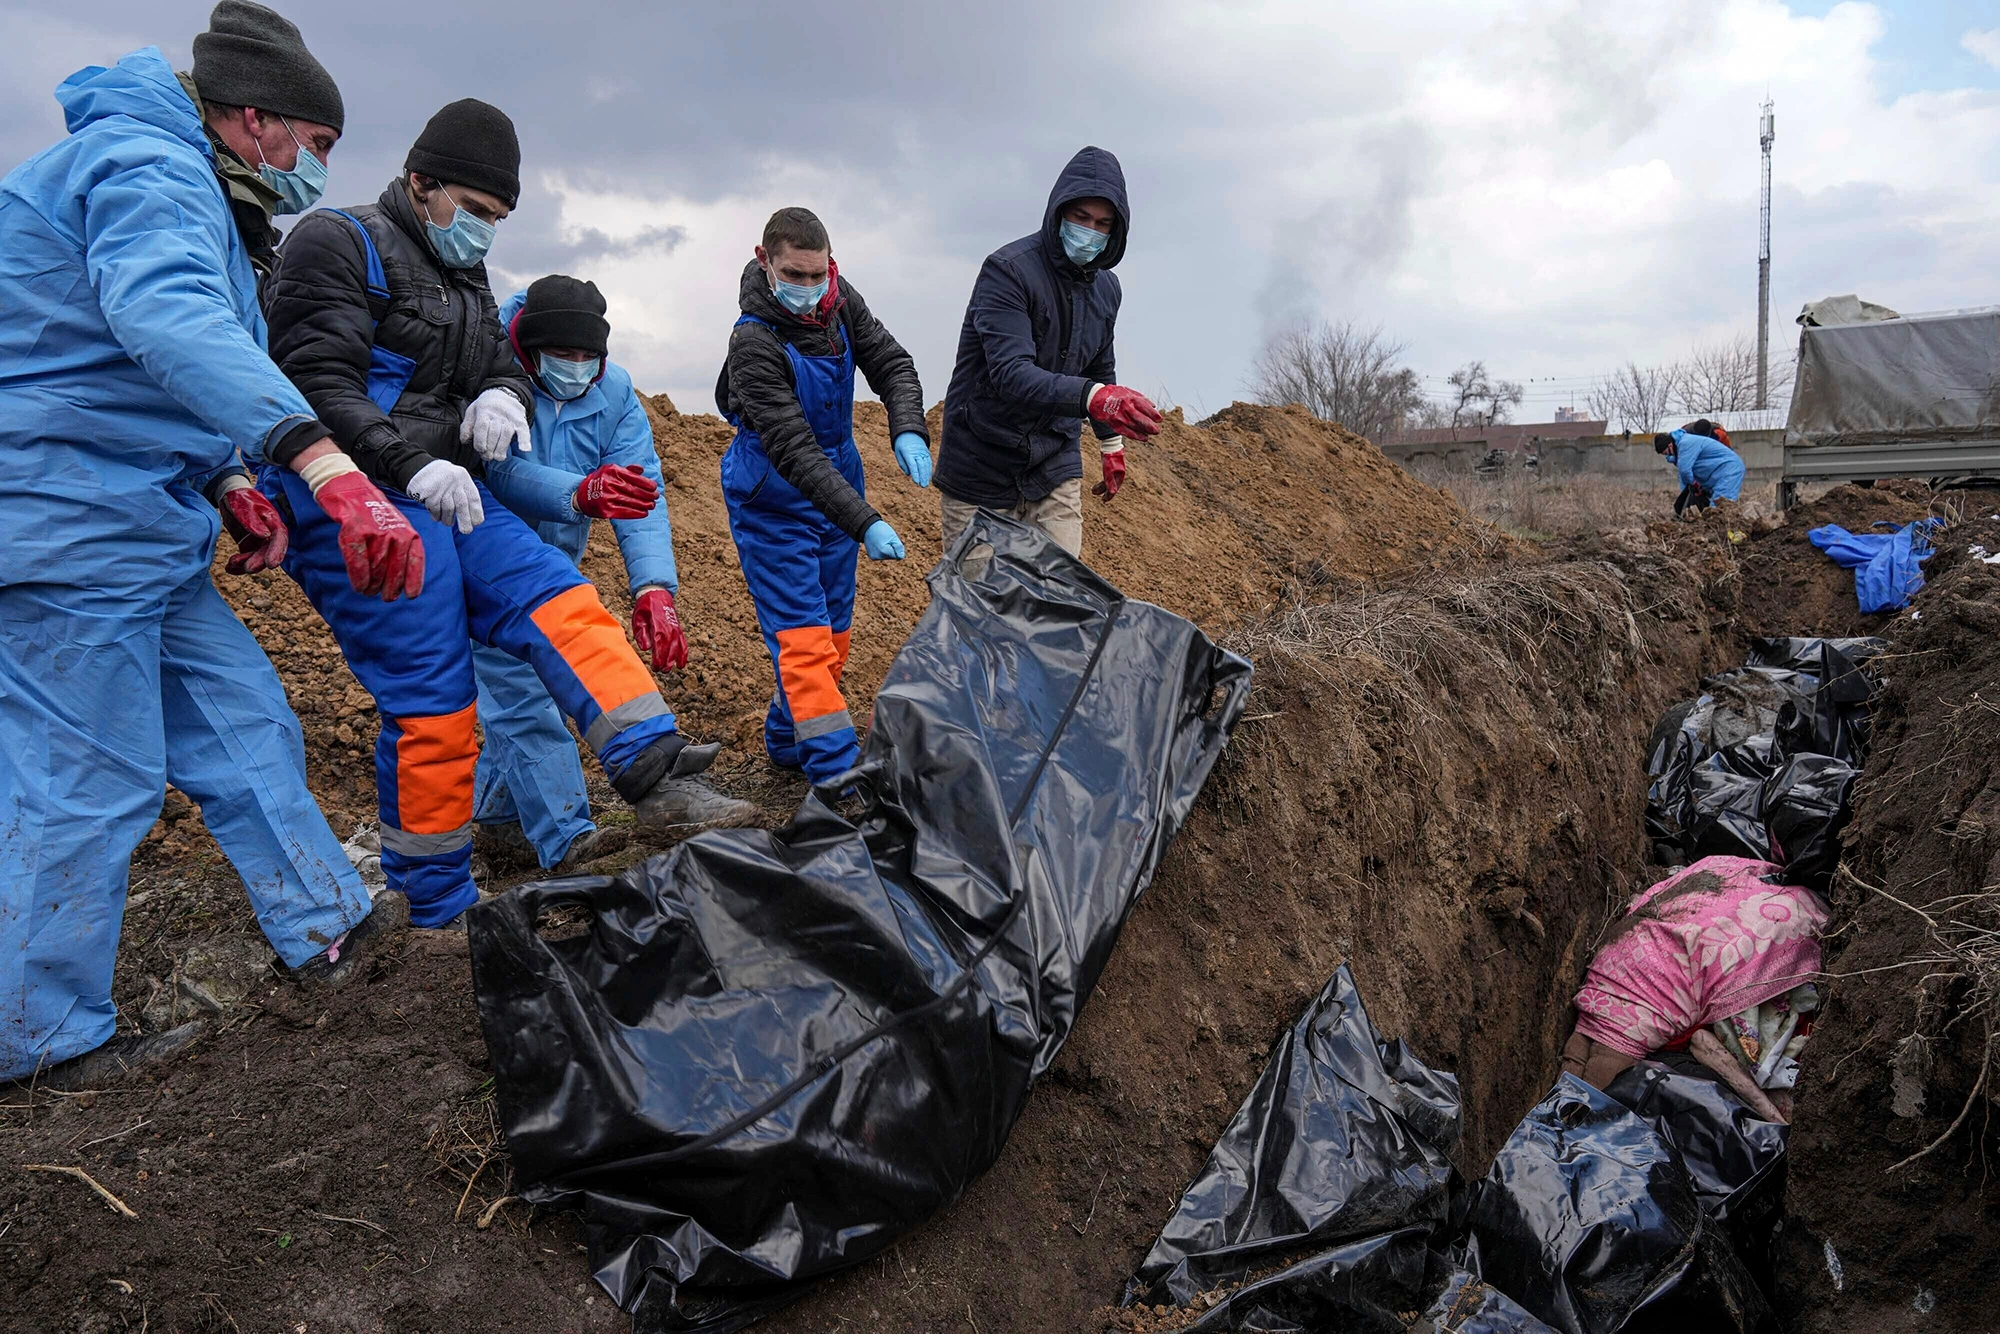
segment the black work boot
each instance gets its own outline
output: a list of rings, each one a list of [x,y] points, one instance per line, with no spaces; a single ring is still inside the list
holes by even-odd
[[[334,942],[328,950],[287,971],[291,979],[302,984],[339,986],[355,975],[363,958],[389,938],[409,926],[408,899],[401,893],[386,891],[376,896],[370,914]]]
[[[703,827],[739,827],[754,824],[762,812],[755,804],[728,796],[701,779],[694,777],[670,777],[662,780],[633,807],[641,827],[668,828],[680,826]]]
[[[100,1088],[117,1083],[134,1071],[161,1064],[184,1050],[209,1030],[208,1021],[196,1020],[159,1033],[130,1033],[116,1036],[94,1050],[50,1066],[18,1083],[63,1092]]]

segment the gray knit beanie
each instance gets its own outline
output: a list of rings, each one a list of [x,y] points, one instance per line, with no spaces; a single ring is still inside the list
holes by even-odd
[[[220,0],[211,14],[210,29],[194,38],[192,76],[204,101],[257,108],[275,114],[323,124],[339,132],[344,126],[344,106],[339,90],[328,72],[308,51],[297,27],[274,11],[250,0]]]

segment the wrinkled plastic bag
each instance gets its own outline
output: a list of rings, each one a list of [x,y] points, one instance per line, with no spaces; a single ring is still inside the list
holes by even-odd
[[[1285,1256],[1414,1225],[1442,1222],[1455,1176],[1450,1156],[1458,1140],[1460,1105],[1456,1078],[1425,1066],[1401,1041],[1381,1038],[1368,1016],[1345,963],[1273,1049],[1262,1073],[1127,1285],[1125,1301],[1183,1306]],[[1319,1272],[1310,1266],[1298,1275],[1302,1284]],[[1282,1274],[1262,1286],[1276,1292]]]
[[[580,1207],[596,1277],[642,1333],[734,1330],[797,1297],[817,1278],[864,1262],[953,1200],[998,1156],[1033,1084],[1058,1053],[1132,909],[1223,747],[1247,695],[1251,667],[1181,618],[1123,595],[1035,530],[983,511],[931,576],[933,599],[877,694],[855,816],[815,793],[785,829],[707,831],[613,879],[582,877],[525,885],[469,912],[474,983],[508,1145],[527,1200]],[[584,934],[548,940],[536,920],[559,904],[584,911]]]
[[[1820,674],[1826,661],[1822,650],[1831,648],[1855,666],[1863,664],[1887,651],[1888,641],[1877,636],[1843,637],[1782,637],[1758,636],[1753,638],[1744,665],[1752,667],[1775,667]]]
[[[1531,1315],[1511,1299],[1464,1269],[1455,1269],[1450,1273],[1443,1288],[1427,1307],[1419,1321],[1409,1329],[1409,1334],[1557,1334],[1551,1327]]]
[[[1523,1119],[1498,1155],[1488,1176],[1473,1187],[1466,1216],[1471,1233],[1466,1266],[1538,1318],[1566,1334],[1639,1334],[1643,1331],[1763,1332],[1776,1329],[1766,1301],[1736,1256],[1722,1227],[1704,1211],[1682,1158],[1649,1122],[1610,1096],[1565,1072],[1551,1093]]]
[[[1787,881],[1825,892],[1841,856],[1840,835],[1851,813],[1851,791],[1862,770],[1830,756],[1804,753],[1793,757],[1760,787],[1759,817],[1770,838],[1767,859],[1784,866]]]
[[[1700,777],[1704,774],[1731,775],[1760,782],[1781,767],[1784,755],[1778,739],[1781,720],[1813,716],[1818,679],[1807,673],[1781,668],[1737,668],[1703,679],[1701,696],[1667,710],[1648,741],[1646,770],[1649,780],[1646,821],[1650,838],[1678,849],[1686,861],[1726,850],[1720,845],[1697,852],[1696,828],[1708,814],[1724,807],[1745,810],[1755,819],[1756,797],[1743,797],[1741,785]],[[1734,851],[1735,830],[1727,819],[1721,832],[1730,854],[1763,857],[1764,851]]]
[[[1838,525],[1827,525],[1809,530],[1808,539],[1838,565],[1854,571],[1858,608],[1865,615],[1907,607],[1911,597],[1925,586],[1922,564],[1935,554],[1929,539],[1930,531],[1942,521],[1932,518],[1907,523],[1891,532],[1852,533]],[[1875,529],[1893,526],[1886,523],[1877,523]]]
[[[1771,1292],[1777,1227],[1782,1218],[1787,1169],[1788,1126],[1761,1119],[1693,1056],[1675,1054],[1638,1063],[1615,1079],[1606,1092],[1650,1123],[1679,1154],[1702,1208],[1726,1229],[1736,1256],[1765,1293]]]

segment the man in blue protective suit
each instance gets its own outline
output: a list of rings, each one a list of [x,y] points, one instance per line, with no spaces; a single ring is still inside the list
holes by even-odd
[[[1098,147],[1084,147],[1066,164],[1047,200],[1040,229],[988,255],[970,296],[945,404],[943,439],[937,463],[943,547],[950,549],[979,507],[990,508],[1040,528],[1072,555],[1082,554],[1081,424],[1089,418],[1098,444],[1103,479],[1091,489],[1106,504],[1118,493],[1126,473],[1123,439],[1149,440],[1161,428],[1162,416],[1144,394],[1115,382],[1114,334],[1123,292],[1113,270],[1125,253],[1130,223],[1125,181],[1116,156]]]
[[[1656,434],[1653,441],[1656,452],[1674,461],[1682,488],[1674,506],[1677,517],[1690,505],[1702,509],[1711,508],[1716,500],[1739,500],[1746,468],[1740,456],[1724,441],[1708,434],[1683,428]]]
[[[0,1078],[41,1074],[72,1084],[159,1058],[185,1035],[114,1036],[112,981],[131,854],[159,813],[168,781],[199,803],[206,824],[241,875],[267,939],[295,975],[336,979],[351,973],[370,936],[388,929],[307,790],[301,732],[270,662],[218,595],[209,572],[222,512],[239,545],[231,570],[265,569],[285,553],[287,528],[235,465],[265,460],[281,445],[339,519],[345,574],[359,594],[396,598],[422,587],[422,551],[412,530],[364,478],[324,479],[344,461],[307,403],[265,355],[254,253],[275,212],[308,204],[344,120],[339,92],[289,23],[260,5],[224,0],[195,44],[193,75],[177,77],[156,47],[77,72],[56,89],[71,133],[0,180]]]
[[[580,571],[496,499],[483,480],[486,468],[532,443],[533,388],[502,330],[483,260],[500,224],[519,201],[520,146],[512,120],[491,104],[467,98],[441,108],[424,127],[396,176],[373,203],[307,215],[287,236],[267,301],[273,357],[423,540],[429,566],[422,595],[392,606],[355,598],[338,574],[331,524],[292,475],[271,466],[258,483],[291,521],[292,544],[284,564],[332,629],[349,666],[377,704],[376,777],[384,876],[409,898],[414,926],[452,927],[478,898],[471,870],[478,744],[473,641],[528,662],[598,757],[613,787],[645,824],[662,827],[750,823],[758,809],[718,792],[701,779],[720,747],[689,743],[654,677]]]
[[[904,546],[892,527],[867,503],[862,462],[852,438],[854,376],[857,366],[886,407],[896,462],[917,486],[929,485],[932,461],[915,363],[839,273],[824,225],[806,208],[785,208],[772,215],[739,284],[740,310],[716,392],[718,406],[737,432],[721,463],[721,476],[731,530],[778,681],[764,729],[767,753],[780,766],[799,768],[816,784],[834,781],[859,762],[858,736],[839,687],[850,646],[858,549],[877,559],[903,559]]]
[[[669,514],[660,502],[661,478],[649,419],[624,368],[608,361],[607,304],[593,283],[551,274],[508,298],[498,312],[512,352],[535,394],[532,438],[486,468],[487,486],[515,515],[534,524],[542,539],[580,567],[594,518],[611,521],[633,595],[632,636],[656,670],[677,670],[688,662],[685,636],[673,601],[678,584]],[[544,868],[562,872],[618,849],[592,822],[579,752],[555,702],[531,665],[498,650],[475,643],[473,652],[483,744],[474,781],[475,845],[490,858],[536,861]]]

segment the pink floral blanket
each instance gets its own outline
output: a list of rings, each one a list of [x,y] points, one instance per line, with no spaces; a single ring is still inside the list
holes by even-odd
[[[1698,1028],[1771,999],[1812,978],[1822,965],[1819,935],[1830,916],[1824,903],[1810,889],[1778,883],[1782,867],[1751,859],[1717,856],[1700,860],[1647,890],[1615,925],[1593,959],[1576,999],[1579,1033],[1627,1055],[1641,1058]]]

